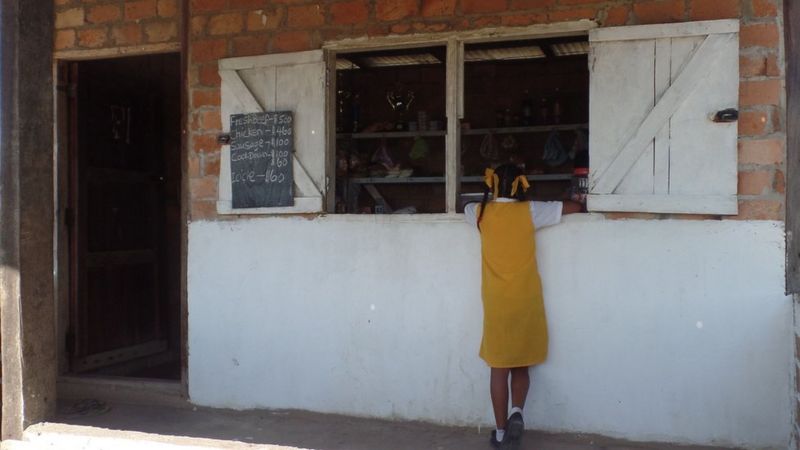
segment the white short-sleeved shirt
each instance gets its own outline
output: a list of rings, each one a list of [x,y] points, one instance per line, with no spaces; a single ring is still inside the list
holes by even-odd
[[[535,228],[538,229],[558,224],[561,220],[562,215],[563,203],[559,201],[546,202],[534,201],[529,202],[532,220]],[[474,226],[477,224],[477,208],[481,203],[470,203],[465,206],[464,211],[466,222]],[[519,200],[503,197],[499,197],[495,202],[515,202]]]

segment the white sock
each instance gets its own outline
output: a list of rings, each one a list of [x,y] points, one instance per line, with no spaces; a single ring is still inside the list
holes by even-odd
[[[519,415],[523,415],[523,412],[521,408],[519,407],[512,407],[511,411],[510,412],[509,417],[515,413],[517,412],[521,414]]]
[[[495,437],[497,441],[498,442],[502,442],[504,436],[505,430],[499,429],[498,430],[497,428]]]

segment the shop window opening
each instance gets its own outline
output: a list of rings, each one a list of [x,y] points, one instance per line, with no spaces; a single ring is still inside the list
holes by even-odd
[[[576,190],[588,172],[588,126],[589,72],[587,62],[589,45],[585,35],[557,38],[466,44],[460,62],[464,83],[463,95],[464,113],[456,136],[447,136],[447,85],[446,47],[414,48],[380,52],[340,53],[336,55],[336,95],[334,120],[336,125],[336,188],[335,213],[446,213],[445,177],[458,177],[457,212],[462,212],[465,203],[482,199],[484,169],[509,162],[519,164],[531,182],[530,198],[536,200],[563,200]],[[445,173],[446,164],[445,149],[447,139],[459,139],[459,173]]]

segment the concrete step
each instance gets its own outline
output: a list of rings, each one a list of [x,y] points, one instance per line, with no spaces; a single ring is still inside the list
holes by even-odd
[[[30,427],[24,432],[23,441],[3,441],[1,450],[209,450],[213,449],[226,450],[301,450],[300,448],[279,445],[255,444],[223,440],[165,435],[128,431],[113,430],[95,427],[50,423],[42,423]]]

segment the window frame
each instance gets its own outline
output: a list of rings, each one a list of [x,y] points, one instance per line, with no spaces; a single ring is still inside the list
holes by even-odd
[[[336,129],[335,125],[336,97],[336,54],[442,46],[446,46],[446,83],[445,88],[446,104],[445,167],[445,183],[446,209],[444,213],[418,214],[413,217],[461,216],[457,211],[460,186],[458,171],[460,164],[460,123],[464,116],[464,46],[470,44],[576,36],[588,36],[589,31],[598,27],[596,21],[583,20],[578,21],[510,28],[504,27],[459,32],[349,39],[327,42],[321,47],[325,52],[327,88],[326,108],[327,134],[325,153],[326,183],[323,203],[326,214],[334,214],[336,198],[335,193],[336,165]],[[348,216],[356,214],[347,213],[336,216]]]

